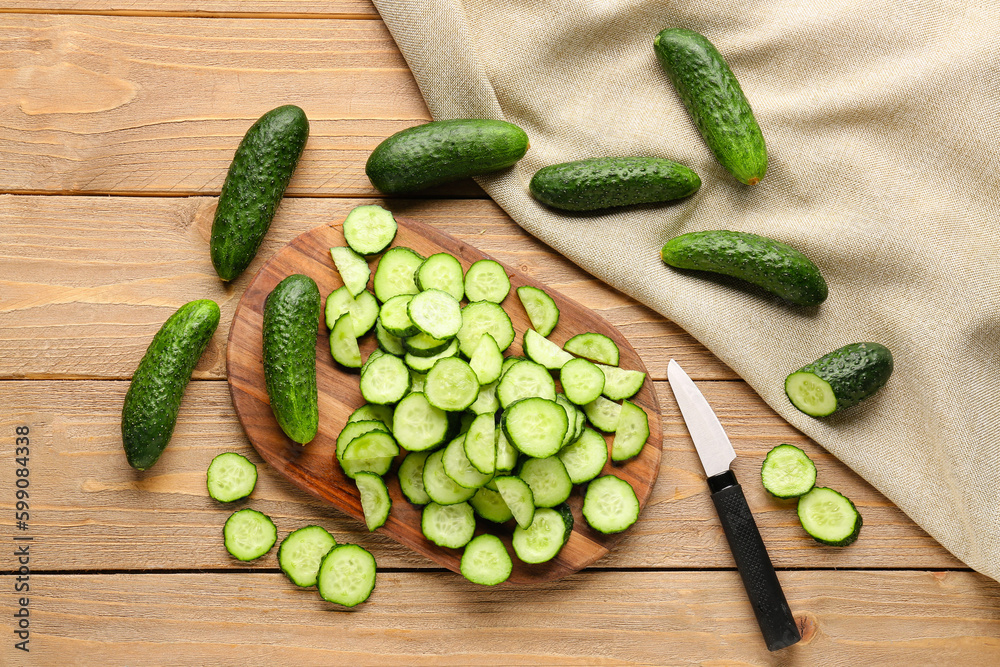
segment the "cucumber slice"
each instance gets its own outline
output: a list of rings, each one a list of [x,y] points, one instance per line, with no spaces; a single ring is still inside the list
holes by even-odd
[[[601,363],[612,366],[617,366],[619,362],[620,352],[614,341],[602,334],[591,332],[587,332],[572,337],[564,344],[563,349],[573,354],[587,359],[597,363]]]
[[[332,357],[339,364],[347,368],[360,368],[362,364],[361,355],[354,329],[353,317],[348,313],[341,316],[336,322],[330,332],[329,339],[329,344]]]
[[[803,450],[790,444],[780,444],[769,451],[762,464],[761,473],[762,484],[767,491],[778,498],[792,498],[802,496],[814,487],[817,475],[816,466]]]
[[[476,416],[466,433],[463,445],[466,457],[475,469],[481,473],[492,477],[496,469],[496,449],[495,422],[494,415],[488,413]]]
[[[526,455],[538,458],[544,458],[556,454],[561,447],[568,425],[567,414],[563,407],[553,400],[541,398],[524,398],[510,405],[504,412],[501,425],[510,444]]]
[[[858,537],[864,521],[853,502],[835,490],[824,487],[815,487],[799,498],[797,511],[800,522],[807,533],[818,542],[832,546],[846,546],[852,544]]]
[[[412,452],[404,458],[397,472],[401,489],[405,497],[414,505],[424,505],[431,501],[424,488],[423,477],[424,464],[431,452],[425,451],[420,452]]]
[[[432,502],[424,507],[421,519],[421,529],[425,538],[437,545],[448,548],[460,548],[471,542],[476,526],[474,513],[472,508],[467,502],[445,505]]]
[[[230,554],[241,561],[251,561],[264,555],[275,545],[277,534],[275,525],[269,516],[248,507],[235,512],[227,519],[223,530],[225,547]]]
[[[417,286],[421,291],[431,289],[439,289],[449,293],[460,302],[464,296],[464,275],[461,263],[452,255],[443,252],[432,255],[425,260],[418,269],[415,276]]]
[[[308,587],[315,585],[322,559],[336,545],[336,541],[326,529],[316,525],[310,525],[295,530],[284,538],[279,546],[278,557],[279,566],[285,575],[297,586]]]
[[[360,390],[363,397],[368,403],[385,404],[391,404],[396,403],[408,393],[410,386],[410,378],[409,371],[401,359],[385,353],[371,362],[361,375],[360,380]]]
[[[373,294],[365,289],[354,296],[346,286],[342,286],[332,292],[327,298],[324,311],[325,321],[328,329],[332,329],[337,320],[345,313],[350,313],[352,318],[356,337],[360,337],[369,331],[375,324],[378,318],[379,306]]]
[[[431,356],[420,356],[409,353],[406,353],[403,358],[405,364],[412,370],[422,373],[427,373],[439,359],[457,356],[459,350],[459,346],[456,339],[452,339],[450,343],[440,352]]]
[[[572,358],[563,365],[560,370],[560,382],[567,398],[576,405],[585,405],[593,401],[603,393],[606,377],[603,371],[593,363],[584,358]]]
[[[362,205],[354,208],[348,215],[343,224],[343,232],[348,246],[360,255],[371,256],[382,252],[391,244],[398,230],[398,225],[390,212],[377,205]]]
[[[554,507],[564,502],[569,498],[573,484],[560,458],[556,456],[552,456],[545,458],[530,458],[523,463],[518,476],[530,486],[536,507]]]
[[[507,581],[512,571],[512,561],[502,541],[494,535],[488,534],[481,534],[469,542],[465,548],[460,563],[460,571],[466,579],[476,584],[492,586]]]
[[[541,289],[531,286],[520,286],[516,291],[519,299],[527,314],[533,329],[543,336],[547,336],[553,331],[559,320],[560,312],[553,299]]]
[[[343,464],[348,462],[355,463],[361,461],[388,458],[393,459],[399,452],[399,447],[391,434],[382,430],[374,429],[358,436],[348,443],[340,460]]]
[[[493,474],[484,474],[476,469],[469,460],[465,452],[465,443],[468,433],[461,435],[450,442],[444,451],[442,462],[445,472],[454,482],[463,487],[477,489],[483,486],[492,478]]]
[[[419,331],[417,334],[402,339],[403,346],[407,354],[416,356],[429,357],[441,354],[451,345],[454,339],[438,339]]]
[[[415,392],[409,394],[398,403],[393,415],[392,430],[393,435],[400,446],[412,452],[432,449],[445,441],[448,431],[448,418],[445,412],[431,405],[423,393]]]
[[[554,509],[548,508],[537,508],[531,525],[526,529],[518,525],[514,530],[512,543],[516,556],[526,563],[540,563],[549,561],[557,555],[567,540],[572,527],[572,514],[568,529],[564,514]]]
[[[330,247],[331,257],[345,285],[353,296],[357,296],[364,291],[371,276],[370,269],[365,258],[346,246]]]
[[[518,451],[510,444],[505,435],[502,428],[496,428],[496,472],[508,472],[513,470],[517,462],[518,456]]]
[[[785,382],[785,391],[794,406],[806,414],[816,417],[823,417],[852,406],[870,397],[886,384],[893,370],[893,357],[888,348],[878,343],[867,342],[850,344],[829,353],[789,375]]]
[[[377,321],[375,326],[378,349],[395,356],[403,356],[406,352],[402,338],[390,333]]]
[[[479,488],[474,496],[468,501],[473,508],[476,514],[489,521],[496,523],[503,523],[513,518],[513,514],[502,498],[498,491],[491,490],[486,485]]]
[[[458,411],[465,410],[475,401],[478,396],[480,386],[476,375],[468,363],[455,357],[439,359],[427,374],[425,386],[425,395],[431,404],[443,410],[452,411]]]
[[[414,281],[414,273],[424,260],[422,256],[411,249],[404,246],[396,246],[387,251],[381,258],[376,269],[373,284],[375,295],[379,302],[384,303],[394,296],[402,294],[415,294],[419,292]]]
[[[402,338],[414,335],[419,332],[419,329],[409,316],[408,305],[415,295],[410,294],[399,294],[384,302],[379,312],[378,320],[384,330],[393,335]]]
[[[362,508],[367,528],[371,532],[384,525],[390,513],[392,502],[385,484],[380,476],[369,472],[360,472],[354,478],[359,491]]]
[[[227,452],[213,458],[207,471],[206,480],[208,493],[214,499],[221,502],[231,502],[249,496],[255,487],[257,479],[257,467],[245,457],[237,453]]]
[[[407,306],[409,318],[419,330],[432,337],[440,339],[452,338],[457,335],[462,325],[462,313],[459,301],[447,292],[435,289],[428,289],[414,296]]]
[[[476,400],[468,409],[476,415],[487,414],[494,415],[500,408],[496,395],[497,381],[481,386]]]
[[[479,343],[475,346],[475,350],[469,361],[470,365],[476,374],[481,385],[489,384],[498,380],[500,376],[504,359],[502,352],[490,334],[484,332]]]
[[[592,425],[599,430],[608,433],[612,433],[616,431],[620,417],[621,405],[605,398],[604,396],[599,396],[596,400],[583,406],[584,413]]]
[[[575,405],[567,398],[563,394],[559,393],[555,399],[557,403],[561,405],[566,412],[567,416],[567,430],[559,447],[564,447],[577,438],[576,427],[577,419],[580,414]]]
[[[484,301],[496,303],[501,303],[509,293],[511,285],[505,270],[500,264],[493,260],[483,259],[474,262],[466,272],[465,277],[465,294],[470,302]]]
[[[467,358],[471,358],[484,333],[491,334],[501,351],[506,350],[514,340],[515,334],[510,318],[499,304],[487,301],[478,301],[467,304],[462,310],[462,326],[457,336],[459,340],[462,352]]]
[[[612,445],[611,454],[612,461],[621,462],[638,455],[641,451],[649,437],[648,417],[643,409],[627,400],[622,403],[619,415],[619,419]]]
[[[627,370],[616,367],[598,363],[598,368],[605,374],[605,385],[602,392],[604,396],[615,401],[629,398],[635,395],[641,388],[645,379],[645,373],[635,370]]]
[[[527,357],[551,370],[558,370],[567,362],[573,359],[572,355],[534,330],[529,328],[523,335],[523,349]]]
[[[591,527],[602,533],[615,533],[623,531],[635,523],[639,515],[640,506],[633,488],[629,483],[613,475],[605,475],[589,483],[585,495],[582,511],[584,518]]]
[[[584,428],[579,438],[562,448],[557,455],[563,463],[572,483],[579,484],[587,482],[598,476],[606,464],[609,457],[607,443],[603,437],[595,431],[589,428]]]
[[[459,485],[447,475],[443,463],[443,457],[446,450],[441,449],[430,454],[424,462],[423,479],[424,489],[431,501],[441,505],[455,504],[469,500],[475,493],[477,489],[463,487]]]
[[[356,606],[369,598],[376,584],[376,560],[365,548],[352,544],[344,544],[333,547],[322,560],[317,578],[317,587],[320,595],[324,600],[348,607]]]
[[[497,388],[497,397],[502,408],[506,408],[518,400],[534,397],[555,400],[555,383],[550,373],[545,367],[530,360],[524,359],[512,364],[501,378]]]
[[[388,432],[390,428],[385,423],[377,419],[360,419],[353,421],[349,421],[341,431],[337,438],[336,445],[336,456],[338,461],[342,461],[346,450],[349,444],[356,438],[371,431],[376,430]]]
[[[535,504],[530,486],[517,476],[503,476],[494,479],[498,492],[510,510],[518,526],[525,528],[531,526],[535,512]]]
[[[367,403],[352,412],[348,418],[347,423],[373,420],[382,422],[387,428],[391,428],[393,419],[393,407],[388,405],[383,405]]]

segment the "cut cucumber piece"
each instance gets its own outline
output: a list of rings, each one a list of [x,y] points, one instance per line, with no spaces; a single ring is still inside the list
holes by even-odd
[[[790,444],[780,444],[769,451],[762,464],[761,473],[762,484],[767,491],[778,498],[792,498],[802,496],[814,487],[817,475],[816,466],[803,450]]]
[[[459,346],[456,339],[452,339],[450,343],[440,352],[431,356],[420,356],[409,353],[406,353],[403,358],[406,365],[412,370],[422,373],[427,373],[439,359],[457,356],[459,350]]]
[[[376,583],[376,560],[365,548],[352,544],[344,544],[333,547],[322,560],[317,578],[317,587],[320,595],[324,600],[348,607],[353,607],[367,600],[373,591]]]
[[[461,351],[467,358],[471,358],[484,333],[491,334],[501,351],[506,350],[514,340],[515,334],[510,318],[500,305],[487,301],[478,301],[467,304],[462,310],[462,326],[458,334]]]
[[[547,336],[553,331],[559,320],[560,312],[553,299],[541,289],[531,286],[520,286],[516,291],[519,299],[527,314],[533,329],[543,336]]]
[[[607,433],[613,433],[617,430],[621,409],[621,405],[600,395],[596,400],[583,406],[584,413],[591,424],[597,429]]]
[[[367,403],[352,412],[348,418],[346,423],[351,423],[357,421],[367,421],[372,420],[381,421],[387,428],[391,428],[393,419],[393,407],[388,405],[383,405]]]
[[[504,582],[508,579],[512,571],[512,561],[502,541],[494,535],[488,534],[481,534],[469,542],[465,548],[460,563],[460,570],[463,576],[472,583],[491,586]]]
[[[467,502],[463,502],[447,505],[441,505],[435,502],[431,502],[424,507],[421,519],[421,529],[425,538],[439,546],[449,548],[460,548],[468,544],[473,537],[476,525],[473,509]]]
[[[248,507],[235,512],[227,519],[223,530],[225,547],[230,554],[241,561],[251,561],[264,555],[275,545],[277,534],[275,525],[269,516]]]
[[[424,462],[423,479],[424,489],[431,501],[441,505],[455,504],[469,500],[476,493],[476,488],[467,488],[459,485],[446,473],[443,463],[443,457],[446,450],[441,449],[430,454]]]
[[[348,313],[341,316],[336,322],[330,332],[329,339],[329,344],[332,357],[339,364],[347,368],[360,368],[362,364],[361,355],[354,329],[353,317]]]
[[[411,249],[404,246],[396,246],[387,251],[381,258],[376,269],[373,284],[375,295],[379,302],[384,303],[394,296],[402,294],[415,294],[419,292],[414,281],[414,273],[424,260],[422,256]]]
[[[572,358],[563,365],[560,370],[560,381],[564,392],[567,398],[576,405],[585,405],[593,401],[602,394],[606,380],[605,374],[598,366],[586,359],[580,358]]]
[[[512,364],[501,378],[497,388],[497,397],[501,406],[505,408],[521,399],[534,397],[555,400],[555,383],[550,373],[545,367],[530,360],[524,359]]]
[[[635,370],[627,370],[616,367],[598,363],[596,364],[605,375],[605,384],[602,394],[613,401],[626,399],[635,395],[641,388],[646,377],[645,373]]]
[[[419,332],[414,335],[401,339],[406,353],[416,356],[429,357],[439,355],[452,345],[455,339],[438,339],[421,332]]]
[[[424,464],[431,452],[425,451],[420,452],[412,452],[404,458],[397,472],[401,489],[405,497],[414,505],[424,505],[431,501],[424,488],[423,479]]]
[[[386,249],[394,239],[398,229],[398,225],[390,212],[377,205],[363,205],[355,208],[349,213],[344,222],[343,229],[345,240],[352,250],[361,255],[370,256],[380,253]]]
[[[648,417],[643,409],[627,400],[624,400],[621,406],[617,428],[612,444],[611,455],[612,461],[621,462],[638,455],[641,451],[649,437]]]
[[[572,490],[572,482],[560,458],[556,456],[551,456],[546,458],[528,458],[522,465],[518,475],[531,489],[536,507],[554,507],[566,501],[569,497]]]
[[[797,510],[799,519],[806,532],[818,542],[832,546],[846,546],[852,544],[858,537],[864,521],[853,502],[835,490],[824,487],[815,487],[799,498]]]
[[[465,294],[469,302],[486,301],[500,304],[507,296],[511,287],[509,279],[504,268],[497,261],[486,259],[475,261],[465,273]]]
[[[567,414],[563,407],[553,400],[541,398],[525,398],[511,404],[504,412],[501,424],[509,443],[526,455],[538,458],[545,458],[556,454],[561,447],[568,425]]]
[[[564,409],[567,415],[567,430],[559,447],[564,447],[578,437],[576,431],[576,424],[578,420],[578,416],[582,415],[573,403],[560,392],[555,399]]]
[[[449,423],[446,413],[430,404],[423,393],[415,392],[407,395],[398,403],[393,414],[392,431],[393,435],[400,446],[412,452],[429,450],[443,443],[447,436]]]
[[[539,508],[535,510],[533,521],[529,528],[525,529],[518,525],[514,530],[512,543],[516,556],[526,563],[540,563],[549,561],[557,555],[567,540],[572,528],[572,514],[567,528],[565,513],[549,508]]]
[[[477,415],[484,414],[494,415],[500,408],[496,395],[497,381],[481,386],[476,400],[468,409]]]
[[[563,347],[566,351],[594,362],[614,366],[619,365],[620,351],[614,341],[602,334],[591,332],[575,335],[567,341]]]
[[[408,393],[410,386],[410,378],[409,371],[402,360],[392,355],[384,354],[371,362],[361,375],[360,380],[360,391],[366,402],[380,404],[395,404]]]
[[[505,435],[502,428],[496,428],[496,472],[508,472],[513,470],[517,462],[518,456],[518,451],[510,444]]]
[[[464,296],[464,275],[461,263],[452,255],[443,252],[432,255],[425,260],[418,269],[415,276],[417,286],[421,291],[431,289],[439,289],[449,293],[460,302]]]
[[[327,298],[324,311],[325,321],[328,329],[332,329],[337,320],[347,312],[352,316],[356,337],[360,337],[366,333],[375,325],[379,312],[379,306],[373,294],[367,290],[363,290],[355,296],[350,291],[345,285],[333,291]]]
[[[523,350],[527,357],[551,370],[558,370],[567,362],[573,359],[572,355],[534,330],[529,328],[523,335]]]
[[[406,352],[402,338],[390,333],[377,321],[375,325],[377,348],[389,354],[397,356],[403,356]]]
[[[886,384],[893,370],[893,357],[888,348],[878,343],[867,342],[850,344],[825,355],[788,376],[785,382],[785,391],[794,406],[806,414],[816,417],[823,417],[852,406],[870,397]]]
[[[354,251],[349,247],[339,246],[330,248],[331,257],[344,283],[352,295],[356,297],[366,288],[371,276],[370,269],[365,258]]]
[[[480,385],[477,376],[468,363],[455,357],[439,359],[427,374],[425,386],[425,395],[431,404],[443,410],[452,411],[466,410],[478,397]]]
[[[639,502],[632,486],[627,482],[613,475],[605,475],[594,480],[587,485],[582,511],[583,517],[592,528],[602,533],[615,533],[623,531],[635,523],[639,515]]]
[[[475,351],[468,362],[476,374],[481,385],[489,384],[498,380],[500,376],[504,359],[502,352],[490,334],[484,333],[479,342],[475,347]]]
[[[486,485],[479,488],[474,496],[468,501],[478,516],[495,523],[503,523],[513,518],[513,514],[502,498],[498,491],[491,490]]]
[[[346,450],[349,444],[356,438],[371,431],[376,430],[388,432],[390,428],[385,423],[378,419],[359,419],[354,421],[349,421],[341,431],[337,438],[336,445],[336,456],[338,461],[342,461]]]
[[[463,446],[467,458],[475,469],[485,475],[493,476],[496,469],[496,449],[495,422],[494,415],[489,413],[476,416],[466,433]]]
[[[518,526],[526,529],[532,524],[535,511],[535,504],[530,486],[517,476],[502,476],[493,480],[501,497],[510,510]]]
[[[454,296],[442,290],[434,289],[428,289],[413,296],[407,307],[409,317],[419,330],[432,337],[440,339],[451,338],[457,335],[462,325],[462,315],[460,303]]]
[[[295,530],[284,538],[279,546],[278,563],[284,574],[297,586],[308,587],[315,586],[322,558],[336,545],[336,541],[326,529],[316,525],[310,525]]]
[[[210,496],[214,499],[221,502],[231,502],[249,496],[255,487],[257,479],[257,467],[245,457],[231,451],[215,456],[207,470],[207,489]]]
[[[454,482],[463,487],[476,489],[483,486],[492,478],[492,474],[484,474],[475,468],[465,454],[465,441],[469,433],[465,433],[451,441],[444,451],[442,462],[445,472]]]
[[[589,428],[584,428],[579,438],[562,448],[557,455],[563,463],[572,483],[579,484],[587,482],[598,476],[606,464],[609,457],[607,443],[603,437],[595,431]]]
[[[360,435],[355,438],[347,445],[341,458],[342,463],[385,458],[394,458],[399,452],[398,444],[390,433],[375,429]]]
[[[419,332],[419,329],[409,316],[408,309],[409,302],[414,298],[414,294],[399,294],[385,301],[380,308],[378,320],[386,332],[401,338],[411,336]]]
[[[390,513],[392,502],[385,484],[380,476],[369,472],[360,472],[354,478],[359,491],[362,508],[367,528],[371,532],[384,525]]]

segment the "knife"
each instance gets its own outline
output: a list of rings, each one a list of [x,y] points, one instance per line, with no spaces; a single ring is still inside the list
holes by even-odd
[[[672,358],[668,366],[668,379],[707,476],[709,488],[738,569],[768,650],[773,651],[795,644],[801,636],[742,490],[730,468],[736,454],[716,415],[696,385]]]

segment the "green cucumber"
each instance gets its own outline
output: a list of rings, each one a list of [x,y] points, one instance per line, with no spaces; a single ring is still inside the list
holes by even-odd
[[[263,347],[263,367],[265,383],[273,414],[282,430],[291,440],[305,445],[314,438],[318,429],[318,403],[316,357],[316,347],[320,314],[320,294],[315,281],[302,274],[293,274],[282,280],[271,292],[265,300],[262,325]]]
[[[218,274],[225,281],[235,280],[252,261],[267,231],[304,148],[309,132],[308,121],[302,109],[293,105],[285,105],[272,110],[265,114],[250,127],[236,151],[222,188],[213,223],[210,242],[211,259]]]
[[[522,129],[505,121],[482,119],[455,119],[430,122],[403,130],[387,138],[375,148],[366,162],[366,174],[377,189],[386,194],[405,194],[443,183],[499,170],[511,166],[523,156],[528,148],[528,137]]]
[[[818,267],[804,254],[784,243],[756,234],[726,230],[711,230],[684,234],[670,239],[661,249],[661,259],[674,268],[699,270],[735,277],[757,286],[791,303],[807,307],[820,305],[828,296],[828,287]]]
[[[893,371],[893,357],[891,351],[882,344],[870,342],[861,342],[847,345],[827,354],[787,376],[785,383],[786,394],[797,409],[813,417],[824,417],[852,406],[870,397],[885,385]]]
[[[152,340],[134,374],[122,408],[121,429],[124,449],[129,465],[139,470],[146,470],[154,464],[167,446],[175,426],[184,390],[198,361],[219,324],[220,312],[218,305],[212,300],[196,300],[182,306],[166,320]]]
[[[702,34],[686,29],[665,29],[654,40],[654,47],[657,57],[707,144],[720,164],[741,182],[753,186],[764,177],[767,167],[767,153],[763,136],[749,104],[736,78],[718,50]]]
[[[570,211],[589,211],[630,205],[665,202],[689,196],[700,188],[701,180],[694,171],[683,165],[665,159],[652,157],[601,157],[547,166],[536,172],[530,182],[529,189],[534,198],[552,208]]]

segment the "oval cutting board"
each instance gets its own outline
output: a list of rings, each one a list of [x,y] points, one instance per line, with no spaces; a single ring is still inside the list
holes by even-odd
[[[236,412],[248,437],[263,459],[297,486],[359,520],[358,531],[365,530],[357,487],[334,462],[335,440],[353,410],[364,404],[358,385],[358,372],[344,369],[331,360],[325,323],[321,322],[317,340],[317,360],[320,422],[318,436],[305,447],[286,438],[272,415],[263,377],[261,324],[264,299],[279,281],[292,273],[302,273],[315,279],[324,297],[343,284],[328,253],[331,246],[345,245],[341,224],[323,226],[304,233],[276,253],[257,273],[239,302],[230,331],[227,354],[228,380]],[[516,558],[509,542],[513,524],[498,526],[481,520],[477,532],[490,531],[502,537],[515,564],[509,582],[524,583],[554,580],[584,568],[606,554],[622,535],[603,535],[590,529],[580,514],[584,489],[576,487],[569,501],[576,520],[572,536],[556,558],[546,564],[528,565]],[[614,327],[591,311],[520,272],[505,266],[513,287],[503,306],[510,316],[518,336],[505,355],[522,354],[521,339],[530,322],[514,290],[521,284],[543,288],[555,300],[561,311],[559,323],[549,338],[560,345],[577,333],[592,331],[606,334],[620,346],[620,367],[647,372],[638,354]],[[661,451],[661,415],[652,382],[648,378],[639,393],[630,400],[647,411],[651,437],[639,456],[623,464],[607,465],[603,473],[612,473],[630,482],[642,506],[646,505],[659,470]],[[462,551],[438,547],[423,537],[420,528],[421,508],[408,503],[393,472],[386,477],[393,504],[389,519],[379,531],[457,573]],[[426,257],[443,250],[456,256],[465,268],[487,256],[470,246],[417,221],[398,218],[399,230],[393,245],[405,245]],[[363,359],[375,348],[374,336],[371,332],[360,340]],[[373,276],[377,260],[371,260]]]

